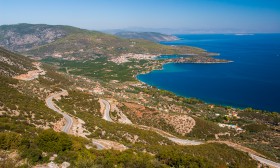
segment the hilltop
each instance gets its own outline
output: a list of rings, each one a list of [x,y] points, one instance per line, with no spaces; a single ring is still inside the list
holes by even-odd
[[[155,42],[168,41],[172,41],[179,40],[179,38],[175,36],[171,35],[164,34],[155,32],[117,32],[119,33],[115,33],[115,35],[123,38],[132,39],[142,39],[151,41]]]
[[[64,37],[70,34],[83,31],[86,31],[81,29],[69,26],[56,25],[36,24],[30,24],[22,23],[24,24],[8,25],[4,25],[0,26],[0,46],[4,47],[9,50],[21,52],[22,51],[26,51],[36,47],[50,43],[56,40]]]
[[[0,46],[4,47],[13,51],[21,52],[27,55],[38,57],[43,57],[47,56],[60,57],[71,60],[76,59],[91,59],[102,56],[105,57],[116,57],[128,54],[150,54],[154,55],[169,54],[199,54],[206,55],[205,51],[201,49],[193,47],[181,47],[167,46],[141,39],[124,39],[116,36],[94,31],[85,30],[69,26],[49,25],[17,24],[19,25],[8,25],[0,26]]]
[[[189,47],[174,47],[166,46],[155,43],[148,41],[135,39],[135,40],[124,39],[111,35],[104,34],[99,32],[84,32],[82,33],[77,33],[69,35],[56,41],[51,43],[31,50],[26,52],[27,54],[35,56],[47,56],[60,57],[68,59],[86,59],[100,57],[116,57],[127,54],[151,54],[155,55],[168,54],[173,54],[204,53],[201,49]]]

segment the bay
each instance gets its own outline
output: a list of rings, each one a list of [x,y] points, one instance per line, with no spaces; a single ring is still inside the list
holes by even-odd
[[[161,44],[170,45],[185,45],[199,47],[211,52],[221,53],[217,58],[226,59],[234,61],[233,63],[221,64],[191,64],[187,63],[183,64],[172,63],[164,65],[162,70],[154,70],[147,74],[142,74],[137,76],[138,79],[148,84],[158,88],[168,90],[185,97],[194,97],[210,103],[225,105],[242,108],[251,107],[263,110],[280,112],[280,34],[266,34],[244,35],[222,34],[218,35],[176,35],[181,39],[177,41],[165,42]],[[169,56],[172,58],[176,57],[178,56]],[[168,58],[168,56],[164,56],[163,58]]]

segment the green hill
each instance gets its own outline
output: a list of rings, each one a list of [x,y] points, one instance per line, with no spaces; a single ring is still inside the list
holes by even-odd
[[[124,39],[111,35],[105,34],[98,32],[84,32],[82,33],[76,33],[69,35],[54,42],[37,48],[26,52],[27,54],[35,56],[53,56],[62,57],[85,58],[92,58],[101,56],[110,57],[119,56],[123,54],[133,53],[138,54],[153,54],[157,55],[164,54],[180,54],[199,53],[203,53],[204,51],[200,49],[191,47],[178,47],[166,46],[148,41],[144,40],[137,39],[133,40]]]
[[[69,26],[37,24],[18,24],[16,25],[6,25],[0,26],[0,46],[13,51],[18,51],[28,55],[39,57],[49,56],[62,57],[69,59],[84,59],[93,58],[101,56],[112,57],[130,53],[139,54],[152,54],[156,55],[165,54],[205,54],[204,50],[192,47],[181,47],[167,46],[141,39],[124,39],[113,35],[105,34],[100,32],[81,29]],[[159,36],[159,34],[153,33],[155,35]]]

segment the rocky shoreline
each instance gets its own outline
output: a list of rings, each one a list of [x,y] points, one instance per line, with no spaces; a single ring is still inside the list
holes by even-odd
[[[215,64],[213,63],[229,63],[233,62],[233,61],[221,59],[217,59],[210,56],[189,56],[191,57],[186,57],[173,59],[169,59],[167,60],[168,62],[179,63],[200,63],[204,64],[209,63]]]
[[[161,70],[163,69],[163,65],[171,63],[182,63],[199,64],[217,64],[226,63],[230,63],[234,62],[234,61],[222,59],[216,59],[211,56],[201,56],[195,55],[191,56],[187,55],[189,56],[183,56],[180,58],[165,59],[160,62],[155,63],[151,70],[145,71],[143,71],[135,75],[135,77],[138,81],[137,76],[141,74],[145,74],[149,73],[154,70]],[[160,66],[161,68],[158,67],[158,64],[162,64]],[[158,57],[156,56],[152,57],[154,58]],[[216,56],[220,54],[215,54]],[[149,60],[151,60],[150,58]]]

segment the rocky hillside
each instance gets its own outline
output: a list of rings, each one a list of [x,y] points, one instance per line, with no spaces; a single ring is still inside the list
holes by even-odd
[[[46,72],[37,77],[30,80],[15,79],[7,75],[0,74],[0,167],[32,167],[36,165],[39,167],[62,167],[61,163],[73,167],[99,167],[103,168],[110,167],[187,167],[190,165],[195,165],[193,167],[221,167],[240,165],[240,167],[256,167],[256,162],[250,159],[248,155],[225,145],[211,143],[195,146],[181,146],[171,141],[160,133],[146,127],[140,127],[130,124],[122,124],[119,120],[119,113],[126,112],[130,112],[117,101],[125,101],[114,96],[115,95],[110,88],[102,88],[107,84],[100,81],[78,76],[73,76],[56,71],[56,67],[42,63],[37,65]],[[22,66],[26,70],[20,70],[16,73],[25,73],[29,68],[32,69],[33,60],[17,54],[1,49],[1,58],[8,59],[12,61],[5,61],[1,66],[11,62],[11,66],[4,70],[12,74],[18,66]],[[59,98],[55,98],[52,102],[66,114],[70,116],[73,122],[69,132],[65,133],[60,133],[60,131],[67,121],[62,118],[62,115],[49,108],[47,101],[50,96],[61,92],[63,89],[68,93]],[[114,122],[109,122],[103,119],[102,106],[98,100],[103,98],[108,99],[114,112],[118,112],[118,114],[112,114],[114,118]],[[173,127],[163,120],[159,120],[159,125],[173,132]],[[104,150],[100,149],[114,149],[117,145],[125,147],[126,151]],[[99,90],[104,91],[105,97],[94,91]],[[172,156],[172,162],[165,162]],[[152,112],[156,111],[150,108],[146,111]],[[104,67],[109,65],[102,64]],[[154,99],[158,100],[158,96]]]
[[[155,55],[166,54],[188,54],[192,53],[199,54],[205,53],[203,50],[192,47],[177,47],[167,46],[141,39],[126,39],[115,36],[102,33],[101,32],[85,30],[69,26],[51,25],[45,25],[39,24],[35,25],[31,24],[18,24],[16,25],[6,25],[0,26],[0,46],[13,51],[17,51],[29,55],[39,57],[49,56],[60,57],[71,60],[95,58],[101,56],[109,57],[120,56],[126,54],[151,54]],[[172,39],[174,38],[172,37],[155,33],[144,33],[143,36],[154,38],[158,41]]]
[[[151,54],[155,55],[166,54],[179,54],[202,53],[206,53],[202,50],[197,48],[189,47],[179,47],[167,46],[152,42],[144,40],[138,39],[132,39],[134,40],[120,38],[115,36],[102,33],[98,32],[83,32],[69,35],[63,38],[59,39],[54,42],[31,50],[26,52],[26,54],[34,56],[47,56],[60,57],[65,58],[71,60],[82,59],[86,59],[98,57],[102,56],[109,57],[114,57],[132,53],[135,54]]]
[[[0,73],[1,75],[10,76],[19,75],[20,73],[24,73],[32,69],[33,69],[32,63],[30,62],[33,62],[29,59],[20,55],[13,53],[5,49],[0,47]]]
[[[25,51],[30,49],[36,47],[50,43],[60,38],[62,38],[72,33],[81,31],[80,29],[69,26],[64,26],[56,25],[54,26],[42,24],[17,24],[15,25],[4,25],[0,26],[0,46],[4,47],[7,49],[14,51]]]
[[[171,41],[178,40],[179,38],[175,36],[171,35],[169,35],[153,32],[119,32],[114,35],[124,38],[131,39],[143,39],[155,42],[167,41]]]

